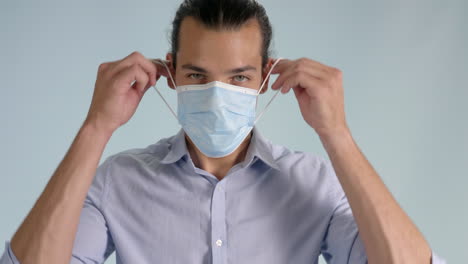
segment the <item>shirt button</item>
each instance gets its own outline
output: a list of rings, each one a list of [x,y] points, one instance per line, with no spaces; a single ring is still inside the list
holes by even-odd
[[[222,240],[218,239],[216,242],[216,245],[220,247],[221,245],[222,247]]]

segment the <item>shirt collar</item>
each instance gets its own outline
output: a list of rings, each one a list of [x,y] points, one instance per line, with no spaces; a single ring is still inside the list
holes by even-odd
[[[272,168],[279,170],[279,168],[273,156],[271,142],[262,136],[259,131],[255,126],[252,131],[252,135],[251,139],[246,155],[244,163],[249,166],[258,159],[259,159]],[[185,156],[189,155],[185,140],[185,133],[181,127],[178,133],[169,139],[169,150],[165,157],[161,161],[161,163],[166,164],[174,163],[178,161]]]
[[[258,129],[254,125],[253,132],[249,146],[246,154],[245,161],[248,164],[245,166],[249,166],[258,159],[259,159],[266,164],[272,168],[279,170],[279,168],[273,155],[273,147],[271,143],[268,139],[264,138]]]
[[[182,128],[181,128],[177,134],[170,138],[169,137],[168,143],[168,147],[169,149],[166,155],[161,161],[161,163],[166,164],[174,163],[176,162],[186,155],[188,155],[188,150],[186,146],[185,139],[185,134]]]

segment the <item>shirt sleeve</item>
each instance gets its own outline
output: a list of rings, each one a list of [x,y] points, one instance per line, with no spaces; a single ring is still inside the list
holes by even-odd
[[[104,217],[102,209],[104,199],[107,168],[111,160],[107,159],[103,164],[98,167],[97,171],[86,197],[82,210],[72,252],[71,264],[88,264],[103,263],[114,250],[114,245]],[[21,264],[13,253],[9,240],[5,244],[5,250],[0,259],[0,264]]]
[[[367,263],[367,257],[363,243],[359,235],[358,229],[352,214],[351,209],[345,196],[343,196],[335,210],[330,220],[327,231],[321,246],[321,253],[326,262],[332,264],[340,264],[344,263],[353,264],[362,264]]]
[[[109,166],[110,166],[112,159],[108,157],[98,168],[92,184],[87,194],[81,214],[77,232],[74,243],[72,254],[71,264],[88,264],[103,263],[115,249],[114,245],[104,214],[106,188],[108,179]]]
[[[17,260],[16,256],[13,253],[10,245],[10,241],[6,241],[5,246],[5,250],[3,254],[0,259],[0,264],[17,264],[21,263]]]
[[[431,263],[434,264],[446,264],[446,260],[440,257],[433,251],[432,250]]]
[[[322,242],[321,253],[327,263],[334,264],[342,263],[355,264],[363,264],[368,262],[364,244],[360,238],[359,231],[347,199],[340,185],[340,190],[341,198],[336,207],[330,219],[326,234]],[[441,258],[432,251],[431,262],[433,264],[446,264],[445,260]],[[328,173],[330,173],[332,177],[336,177],[334,170],[330,163],[328,163]]]

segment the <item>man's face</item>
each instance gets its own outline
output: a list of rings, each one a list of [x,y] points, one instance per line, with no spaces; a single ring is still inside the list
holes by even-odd
[[[262,38],[258,23],[254,18],[247,22],[238,29],[234,30],[227,30],[223,29],[218,31],[209,29],[192,17],[187,17],[182,22],[180,29],[179,49],[178,49],[175,73],[175,79],[176,85],[200,84],[218,81],[254,89],[259,89],[264,76],[262,69],[262,58],[261,54]],[[172,61],[172,57],[169,53],[166,59]]]

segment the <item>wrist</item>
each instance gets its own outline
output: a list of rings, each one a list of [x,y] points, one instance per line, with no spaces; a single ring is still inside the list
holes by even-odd
[[[353,140],[350,129],[346,126],[342,128],[327,131],[323,131],[319,133],[318,134],[320,139],[326,150],[335,149],[335,148],[344,147],[347,145],[352,144]]]
[[[316,132],[321,139],[326,139],[326,140],[339,137],[347,136],[351,134],[350,130],[347,124],[346,123],[340,126],[336,126],[331,128],[315,129]]]
[[[107,128],[106,127],[101,125],[97,122],[90,119],[86,119],[79,131],[105,140],[109,140],[115,130]]]

